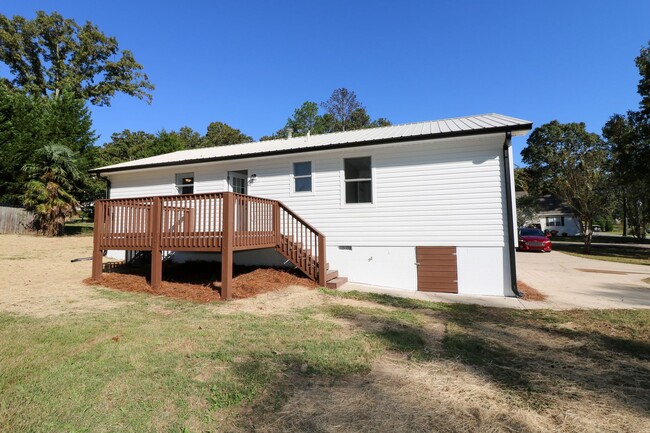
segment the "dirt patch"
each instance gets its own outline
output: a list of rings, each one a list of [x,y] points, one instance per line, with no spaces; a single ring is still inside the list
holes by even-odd
[[[140,292],[188,300],[200,303],[207,303],[221,300],[218,266],[209,262],[190,262],[183,264],[166,263],[163,270],[163,281],[161,287],[155,290],[151,287],[148,278],[148,269],[143,267],[133,268],[122,266],[117,267],[109,272],[103,273],[99,280],[85,279],[84,283],[91,285],[98,285],[128,292]],[[271,268],[240,267],[236,266],[234,272],[232,295],[234,299],[243,299],[253,297],[265,293],[281,290],[291,286],[302,286],[314,289],[318,285],[309,279],[288,270]]]
[[[576,268],[576,270],[583,272],[594,273],[599,273],[617,275],[626,275],[629,273],[627,272],[611,270],[591,269]]]
[[[517,287],[520,293],[523,295],[522,298],[527,301],[545,301],[548,297],[536,289],[526,284],[521,281],[517,281]]]
[[[15,314],[21,314],[37,317],[43,317],[74,313],[84,313],[114,308],[127,303],[103,298],[97,291],[83,284],[80,280],[91,274],[91,261],[70,262],[71,259],[90,256],[92,252],[92,237],[73,236],[54,238],[31,235],[0,235],[0,311]]]

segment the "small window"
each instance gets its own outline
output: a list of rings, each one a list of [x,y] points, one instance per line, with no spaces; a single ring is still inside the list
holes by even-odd
[[[562,216],[552,216],[550,217],[546,217],[546,226],[549,227],[560,227],[564,226],[564,217]]]
[[[297,192],[308,192],[312,191],[312,173],[311,162],[299,162],[293,163],[294,191]]]
[[[180,173],[176,175],[176,187],[178,194],[194,194],[194,173]]]
[[[345,202],[349,204],[354,203],[372,203],[372,186],[371,161],[371,157],[354,158],[344,159],[345,195]]]

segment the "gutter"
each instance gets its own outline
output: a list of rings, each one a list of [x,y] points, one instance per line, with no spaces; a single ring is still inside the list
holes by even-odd
[[[506,214],[508,237],[508,245],[509,249],[508,253],[511,284],[511,289],[517,298],[523,296],[519,291],[517,285],[517,278],[515,252],[513,208],[513,192],[511,188],[512,181],[511,177],[509,149],[511,148],[512,132],[507,130],[503,147],[504,174],[506,197]]]

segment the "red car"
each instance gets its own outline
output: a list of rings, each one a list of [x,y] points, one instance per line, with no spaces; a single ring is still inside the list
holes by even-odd
[[[540,229],[532,228],[521,228],[519,231],[519,244],[518,251],[536,251],[551,252],[552,248],[552,243],[544,233]]]

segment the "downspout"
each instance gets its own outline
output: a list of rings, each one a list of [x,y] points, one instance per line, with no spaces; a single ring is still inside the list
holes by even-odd
[[[503,147],[504,174],[506,197],[506,212],[508,239],[508,251],[511,285],[511,289],[516,297],[522,297],[521,293],[518,291],[517,282],[515,251],[513,209],[513,193],[511,187],[511,182],[510,161],[509,150],[511,146],[512,135],[510,131],[507,131]]]

